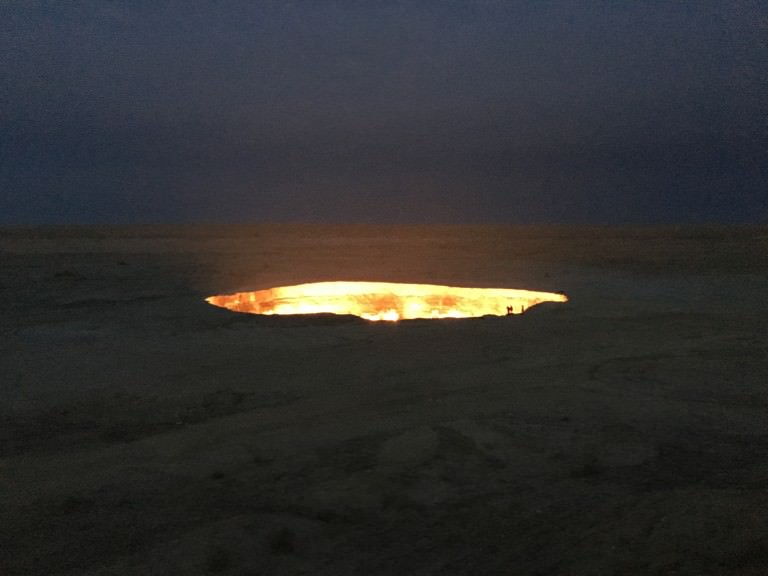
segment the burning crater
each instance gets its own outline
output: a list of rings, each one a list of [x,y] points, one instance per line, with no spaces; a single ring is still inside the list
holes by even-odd
[[[532,306],[544,302],[567,302],[567,296],[561,293],[541,292],[513,289],[448,287],[440,285],[373,282],[321,282],[272,288],[258,291],[212,296],[205,300],[210,304],[238,312],[268,315],[280,315],[325,313],[354,315],[372,321],[381,320],[463,318],[496,315],[520,314]]]

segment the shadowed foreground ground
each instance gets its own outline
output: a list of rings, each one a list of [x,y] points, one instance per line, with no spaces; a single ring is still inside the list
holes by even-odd
[[[759,228],[599,229],[467,227],[253,227],[0,229],[0,557],[0,574],[278,574],[763,575],[768,571],[768,230]],[[565,305],[542,305],[519,317],[373,325],[350,317],[265,318],[234,314],[202,302],[210,294],[332,279],[422,282],[567,291],[572,301]]]

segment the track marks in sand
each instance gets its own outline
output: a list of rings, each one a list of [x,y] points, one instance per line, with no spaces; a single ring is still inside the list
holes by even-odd
[[[189,394],[174,398],[159,399],[155,397],[117,393],[71,404],[58,406],[31,414],[4,417],[1,428],[0,456],[5,457],[26,454],[82,449],[101,444],[134,442],[155,435],[237,414],[287,405],[297,400],[296,396],[281,392],[267,395],[230,389],[219,389],[201,394]]]
[[[588,381],[581,385],[582,389],[601,394],[631,394],[648,402],[677,402],[716,410],[720,407],[728,406],[751,410],[768,408],[768,398],[764,395],[762,376],[768,369],[768,351],[760,347],[740,345],[725,351],[721,349],[716,353],[706,349],[685,350],[678,353],[610,358],[592,364],[588,372]],[[755,366],[761,366],[765,370],[756,370]]]

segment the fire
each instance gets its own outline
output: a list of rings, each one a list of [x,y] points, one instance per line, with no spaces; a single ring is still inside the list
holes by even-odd
[[[567,302],[565,294],[512,289],[452,287],[439,285],[374,282],[339,282],[312,283],[272,288],[258,291],[212,296],[205,300],[210,304],[239,312],[268,315],[277,314],[281,315],[327,313],[355,315],[370,321],[392,321],[421,318],[432,319],[477,317],[487,315],[498,315],[519,314],[531,307],[542,302]]]

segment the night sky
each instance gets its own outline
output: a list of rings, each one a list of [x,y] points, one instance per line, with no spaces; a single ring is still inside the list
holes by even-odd
[[[768,222],[768,3],[763,1],[653,0],[323,1],[0,0],[0,224],[174,222],[633,223]]]

